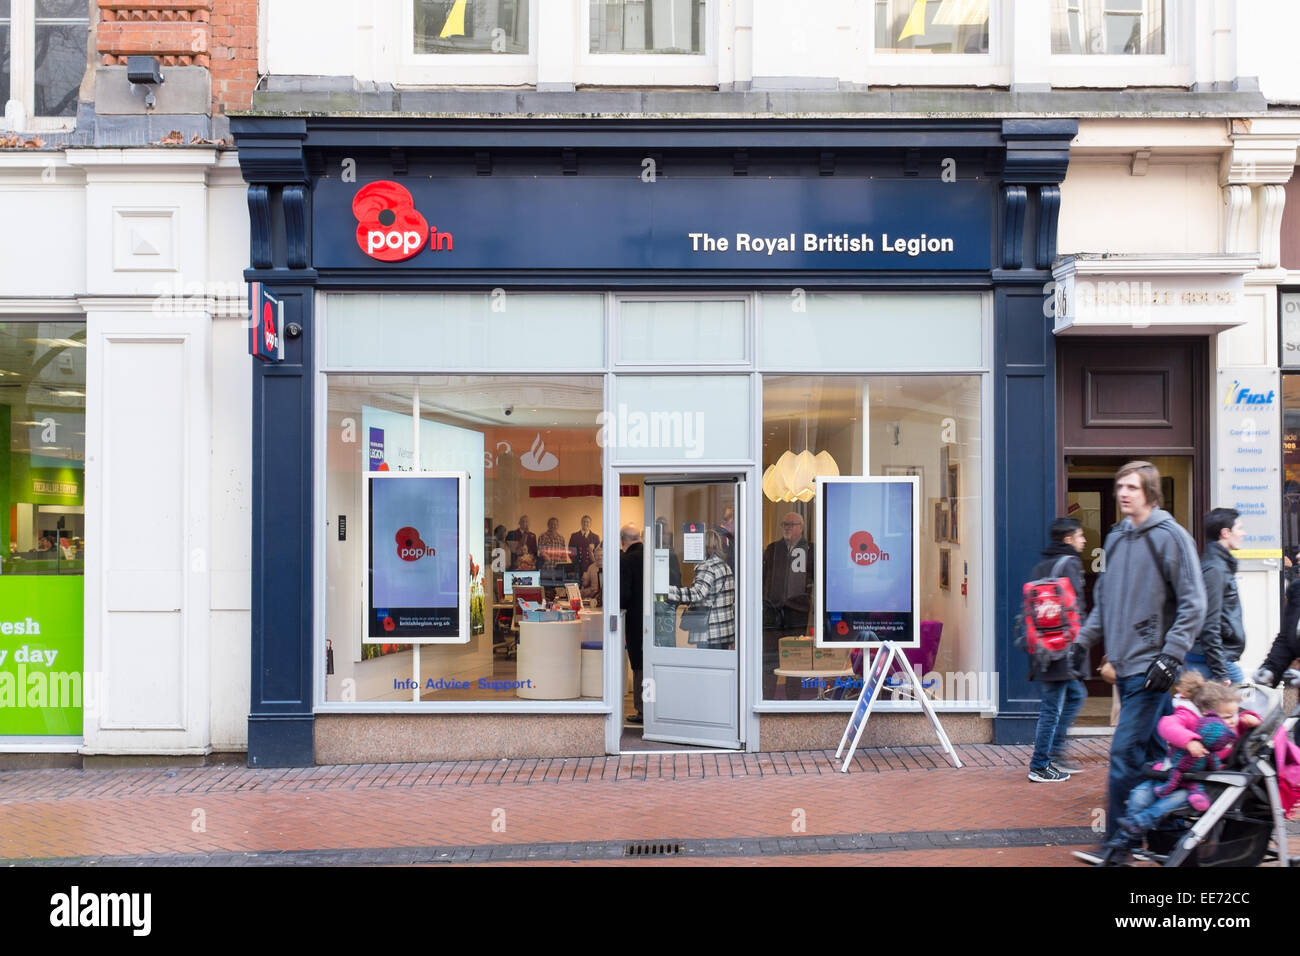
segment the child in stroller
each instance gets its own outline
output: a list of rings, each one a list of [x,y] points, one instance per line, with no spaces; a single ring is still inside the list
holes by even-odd
[[[1237,693],[1226,685],[1208,682],[1196,671],[1186,671],[1175,684],[1175,713],[1160,719],[1156,730],[1167,746],[1166,765],[1169,775],[1166,781],[1148,779],[1134,788],[1128,799],[1126,816],[1119,820],[1115,834],[1106,845],[1103,857],[1106,865],[1118,865],[1141,843],[1147,831],[1154,828],[1171,813],[1187,805],[1198,811],[1207,810],[1211,803],[1197,772],[1218,771],[1224,758],[1228,757],[1239,738],[1238,727],[1243,732],[1258,725],[1261,719],[1251,711],[1241,712]]]
[[[1300,714],[1300,706],[1285,714],[1281,692],[1256,685],[1242,690],[1245,706],[1240,710],[1267,714],[1257,726],[1247,729],[1239,718],[1240,739],[1223,762],[1223,770],[1207,772],[1188,771],[1187,776],[1193,782],[1206,784],[1211,806],[1203,812],[1193,812],[1189,805],[1171,812],[1145,834],[1149,848],[1142,858],[1164,866],[1254,866],[1273,858],[1283,866],[1300,865],[1300,858],[1289,857],[1285,815],[1300,798],[1300,791],[1281,788],[1282,776],[1296,774],[1291,764],[1300,759],[1300,750],[1287,739]],[[1127,862],[1133,845],[1131,832],[1123,845],[1097,856],[1076,851],[1076,857],[1095,865],[1120,865]],[[1289,670],[1283,676],[1283,684],[1300,688],[1300,672]],[[1174,699],[1176,707],[1185,707],[1192,702]],[[1164,771],[1152,771],[1152,777],[1164,777]],[[1154,804],[1154,785],[1149,792]]]

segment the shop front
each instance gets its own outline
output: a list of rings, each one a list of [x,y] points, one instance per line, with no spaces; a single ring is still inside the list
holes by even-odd
[[[682,748],[769,750],[834,747],[857,689],[849,656],[809,640],[818,570],[814,484],[818,475],[915,476],[921,500],[917,527],[921,646],[913,662],[954,740],[990,741],[1024,663],[1009,651],[1016,555],[1035,553],[1055,509],[1053,343],[1042,303],[1073,122],[369,120],[244,117],[233,122],[253,220],[250,279],[274,307],[277,354],[254,367],[254,615],[248,760],[254,765],[595,754]],[[874,743],[909,743],[930,733],[916,703],[886,698],[867,733]],[[437,480],[456,484],[454,511],[433,503]]]

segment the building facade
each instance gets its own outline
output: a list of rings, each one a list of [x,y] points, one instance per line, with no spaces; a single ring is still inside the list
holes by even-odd
[[[249,380],[242,272],[248,235],[245,193],[224,110],[247,105],[256,80],[257,3],[240,0],[130,3],[14,1],[0,8],[0,100],[6,101],[0,137],[0,199],[7,228],[0,239],[0,316],[5,344],[2,360],[6,537],[0,588],[0,766],[66,764],[128,754],[204,755],[246,749],[249,623]],[[128,61],[145,56],[148,70],[132,83]]]
[[[1168,507],[1197,537],[1202,512],[1227,502],[1247,515],[1251,541],[1241,558],[1251,658],[1276,630],[1282,549],[1279,405],[1236,400],[1276,391],[1277,237],[1297,136],[1274,55],[1247,62],[1268,26],[1228,3],[858,3],[808,13],[776,2],[414,3],[316,5],[312,24],[286,2],[267,15],[263,89],[234,128],[254,220],[250,275],[286,306],[286,361],[255,369],[253,676],[250,763],[610,753],[648,741],[762,749],[835,746],[849,705],[837,679],[844,661],[801,656],[816,572],[784,565],[812,536],[816,506],[796,493],[809,476],[783,461],[826,454],[840,474],[916,476],[922,508],[919,560],[923,682],[955,740],[1026,741],[1038,700],[1011,640],[1019,588],[1056,514],[1079,514],[1096,550],[1115,506],[1105,491],[1120,459],[1154,458],[1166,475]],[[722,649],[693,646],[679,619],[644,598],[645,726],[625,720],[636,706],[622,654],[630,630],[605,594],[586,636],[603,641],[599,681],[576,694],[531,694],[536,664],[504,586],[533,571],[554,586],[587,570],[581,544],[560,561],[543,546],[595,530],[605,582],[635,577],[612,546],[629,523],[668,567],[644,583],[668,605],[706,556],[684,552],[692,527],[719,527],[735,580],[735,633]],[[472,557],[486,610],[467,645],[404,645],[376,639],[371,489],[382,469],[468,473]],[[916,704],[887,700],[866,732],[878,744],[930,739]]]

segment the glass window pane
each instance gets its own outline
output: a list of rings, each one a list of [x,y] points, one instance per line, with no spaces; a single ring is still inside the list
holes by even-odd
[[[619,376],[616,381],[614,408],[602,417],[601,443],[614,451],[615,460],[622,462],[700,462],[704,460],[736,461],[750,458],[750,380],[748,376]]]
[[[743,301],[694,302],[668,301],[664,302],[624,301],[619,304],[619,361],[646,363],[670,362],[695,363],[744,361],[745,357],[745,310]]]
[[[38,20],[35,26],[35,116],[75,116],[79,87],[86,69],[86,51],[87,29],[85,21],[78,23],[43,23]]]
[[[584,639],[601,639],[603,493],[597,423],[604,399],[601,376],[330,376],[328,381],[326,511],[332,526],[340,514],[347,518],[344,540],[329,534],[326,555],[326,630],[334,668],[326,679],[326,700],[411,701],[418,683],[420,701],[469,700],[573,699],[578,696],[575,672],[549,672],[544,680],[533,670],[536,655],[517,653],[521,622],[514,608],[515,585],[543,590],[548,603],[576,584],[592,604],[580,620]],[[365,563],[361,486],[368,471],[415,469],[413,400],[419,388],[421,470],[469,471],[469,554],[478,571],[471,580],[471,641],[467,644],[413,646],[362,642]],[[355,682],[355,697],[345,697],[347,679]],[[550,682],[563,678],[564,688]]]
[[[1052,0],[1052,52],[1058,54],[1103,54],[1116,55],[1137,54],[1152,55],[1164,53],[1164,0]]]
[[[591,53],[636,53],[703,54],[705,50],[707,0],[590,0],[589,12]]]
[[[11,25],[7,17],[8,11],[7,0],[0,0],[0,4],[6,4],[0,10],[5,16],[0,18],[0,103],[6,102],[10,97],[11,53],[10,49]]]
[[[382,294],[378,295],[332,295],[328,297],[327,330],[327,364],[334,367],[538,369],[604,367],[603,302],[601,295],[463,294]]]
[[[987,54],[989,50],[989,0],[876,0],[875,44],[877,52],[897,52],[943,54]]]
[[[84,555],[84,497],[86,352],[84,323],[11,323],[0,323],[0,425],[11,440],[0,448],[0,517],[3,534],[3,574],[82,574]]]
[[[908,650],[920,678],[939,700],[973,700],[997,695],[990,676],[983,673],[982,522],[980,383],[979,376],[799,376],[765,376],[763,382],[763,541],[763,689],[764,699],[850,698],[856,695],[845,654],[815,650],[807,636],[817,579],[813,560],[816,499],[798,500],[811,475],[798,460],[806,450],[818,461],[815,471],[827,474],[919,477],[921,501],[920,580],[923,656]]]
[[[795,298],[788,294],[763,294],[759,326],[759,363],[766,366],[812,369],[855,368],[893,369],[977,368],[982,365],[981,301],[978,295],[816,294]]]
[[[529,0],[414,0],[414,54],[527,54],[529,50]]]
[[[36,0],[35,7],[35,14],[38,22],[43,19],[70,19],[79,20],[84,23],[88,23],[88,5],[86,0]]]

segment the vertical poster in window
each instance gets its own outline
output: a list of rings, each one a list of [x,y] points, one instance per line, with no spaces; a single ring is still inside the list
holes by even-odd
[[[818,478],[817,483],[817,539],[823,575],[817,589],[816,646],[876,646],[887,641],[901,647],[920,647],[918,578],[919,480],[916,476]]]
[[[369,643],[464,643],[469,641],[467,578],[467,472],[412,472],[408,473],[371,473],[366,476],[366,543],[368,568],[363,641]]]

